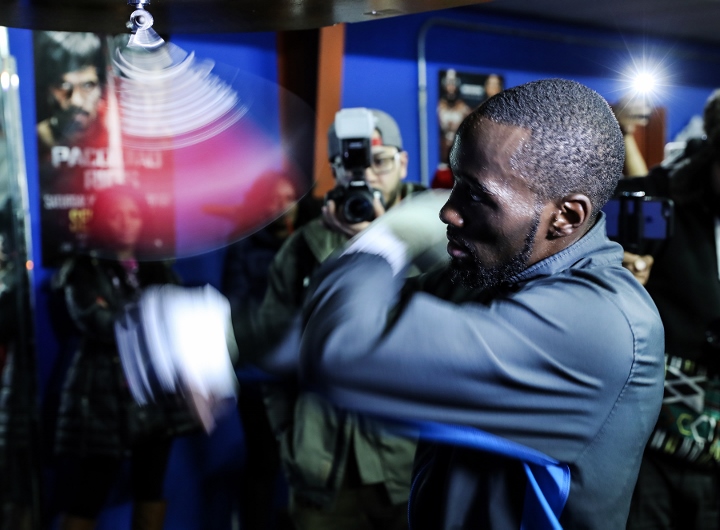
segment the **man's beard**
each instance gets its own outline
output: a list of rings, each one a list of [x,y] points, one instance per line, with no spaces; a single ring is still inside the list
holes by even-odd
[[[86,133],[92,120],[89,113],[76,107],[70,107],[70,108],[58,111],[50,122],[53,133],[56,140],[67,140],[71,141]]]
[[[465,245],[466,250],[470,253],[470,257],[462,259],[452,258],[450,268],[452,282],[461,285],[468,290],[485,289],[509,282],[513,278],[525,270],[534,246],[534,241],[540,222],[540,212],[536,210],[529,232],[526,237],[523,247],[515,256],[500,264],[488,267],[483,264],[476,253],[476,249],[470,245]]]

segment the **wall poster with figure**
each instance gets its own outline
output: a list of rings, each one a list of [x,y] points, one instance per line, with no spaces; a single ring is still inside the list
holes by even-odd
[[[493,73],[487,74],[465,73],[459,72],[454,69],[439,70],[439,97],[437,107],[437,114],[439,126],[440,158],[434,181],[432,187],[452,187],[452,180],[447,166],[449,154],[457,129],[464,118],[486,99],[500,92],[504,87],[504,80],[502,76]]]
[[[127,36],[112,37],[93,33],[45,31],[34,31],[33,36],[36,86],[37,134],[40,180],[40,214],[42,261],[45,266],[57,266],[68,254],[86,251],[87,230],[95,194],[105,188],[120,185],[133,187],[142,193],[152,211],[153,224],[143,235],[142,246],[146,257],[171,255],[174,244],[173,160],[166,151],[124,147],[113,70],[113,58],[117,49],[127,44]]]

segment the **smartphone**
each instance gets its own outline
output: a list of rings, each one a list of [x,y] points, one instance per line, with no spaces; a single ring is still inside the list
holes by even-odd
[[[674,205],[671,199],[649,196],[642,192],[622,192],[608,202],[602,210],[606,213],[606,224],[607,234],[609,238],[622,244],[625,249],[631,252],[638,252],[646,240],[663,240],[672,236],[673,228],[673,215]]]

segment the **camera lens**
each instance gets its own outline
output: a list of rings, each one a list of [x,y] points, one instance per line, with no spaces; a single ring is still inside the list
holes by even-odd
[[[357,194],[348,196],[343,208],[343,215],[346,221],[350,223],[357,223],[365,221],[370,221],[374,219],[375,215],[373,202],[369,199],[367,195],[361,195]]]

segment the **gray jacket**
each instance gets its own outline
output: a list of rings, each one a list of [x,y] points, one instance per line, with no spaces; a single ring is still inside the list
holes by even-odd
[[[643,450],[658,414],[663,392],[663,329],[657,310],[642,286],[621,266],[622,249],[605,236],[605,220],[602,214],[594,227],[574,245],[526,269],[509,286],[473,293],[451,284],[445,269],[408,281],[393,276],[389,264],[377,255],[351,254],[326,263],[317,275],[305,307],[307,320],[300,359],[307,383],[320,388],[336,403],[372,414],[473,426],[536,449],[569,465],[571,472],[570,494],[560,522],[567,528],[624,528]],[[461,448],[433,445],[419,449],[411,510],[412,528],[518,528],[526,483],[519,463]],[[428,465],[419,477],[419,464]],[[345,344],[340,352],[333,344]]]

